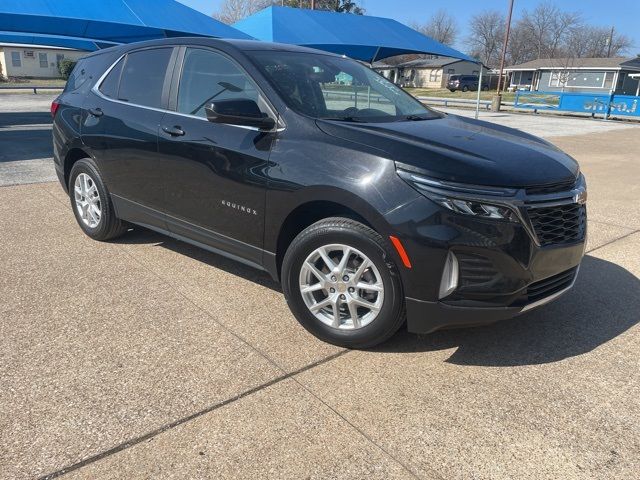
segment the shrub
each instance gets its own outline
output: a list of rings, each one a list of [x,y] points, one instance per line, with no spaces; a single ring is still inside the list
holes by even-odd
[[[67,59],[62,59],[58,64],[58,70],[62,78],[66,80],[68,79],[71,73],[77,62],[75,60]]]

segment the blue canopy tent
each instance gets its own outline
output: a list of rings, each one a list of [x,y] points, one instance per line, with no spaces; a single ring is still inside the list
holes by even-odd
[[[371,64],[378,60],[397,55],[413,53],[439,55],[479,63],[478,61],[459,51],[447,46],[392,19],[387,18],[285,7],[272,6],[261,11],[234,24],[233,27],[259,40],[305,46],[343,55]],[[476,118],[479,104],[479,92],[476,110]],[[479,91],[482,82],[479,78]],[[482,65],[479,73],[482,75]]]
[[[243,39],[251,39],[249,35],[243,33],[208,16],[198,12],[174,0],[90,0],[82,2],[75,0],[23,0],[0,2],[0,42],[55,46],[91,51],[118,44],[152,39],[181,36],[204,36]]]

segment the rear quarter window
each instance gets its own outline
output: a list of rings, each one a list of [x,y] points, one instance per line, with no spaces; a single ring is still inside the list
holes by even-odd
[[[79,59],[71,73],[64,89],[64,93],[83,93],[87,92],[103,73],[109,63],[109,56],[106,54],[100,54]]]
[[[76,64],[71,73],[67,81],[64,91],[66,93],[73,92],[79,89],[84,84],[91,79],[91,75],[89,70],[89,66],[90,62],[86,59],[80,59]]]

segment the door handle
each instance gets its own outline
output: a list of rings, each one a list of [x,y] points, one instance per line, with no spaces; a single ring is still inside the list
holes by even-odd
[[[164,132],[172,136],[181,136],[185,135],[185,131],[182,130],[179,126],[169,127],[163,126],[162,129]]]
[[[91,109],[88,109],[89,114],[95,117],[99,117],[103,115],[103,111],[99,108],[95,108]]]

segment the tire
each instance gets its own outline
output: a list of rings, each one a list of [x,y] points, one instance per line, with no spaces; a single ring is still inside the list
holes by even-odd
[[[78,224],[85,234],[95,240],[104,241],[113,239],[124,234],[127,230],[126,224],[117,218],[109,193],[95,162],[89,158],[84,158],[76,162],[71,169],[68,188],[71,205]],[[81,203],[86,206],[88,202],[83,199],[91,198],[100,212],[98,216],[96,210],[89,207],[85,208],[78,206],[75,196],[79,196]],[[87,195],[82,195],[82,183],[86,180],[84,189]],[[84,219],[81,210],[86,210],[88,213]],[[76,180],[78,180],[81,186],[76,189]],[[96,201],[95,192],[98,196]]]
[[[467,87],[466,85],[462,87],[462,91],[465,92],[467,92],[469,90],[468,85]]]
[[[355,220],[341,217],[332,217],[320,221],[308,227],[293,240],[284,257],[282,272],[282,281],[285,297],[293,314],[305,329],[323,341],[347,348],[368,348],[387,340],[401,327],[405,319],[404,296],[399,272],[387,249],[383,238],[372,229]],[[308,289],[317,287],[323,282],[311,283],[318,278],[309,267],[311,262],[322,275],[330,272],[322,256],[315,257],[323,246],[330,260],[337,267],[343,258],[335,248],[343,247],[350,252],[346,269],[338,274],[337,282],[332,283],[330,274],[325,277],[325,287],[303,294],[301,285],[306,285]],[[334,304],[330,304],[316,313],[312,312],[308,303],[319,304],[338,297],[345,299],[339,301],[337,328]],[[373,292],[366,288],[355,288],[356,284],[360,286],[366,284],[383,290]],[[361,305],[363,299],[367,305],[378,305],[377,311]],[[365,268],[361,268],[365,258],[370,261]]]
[[[454,92],[457,90],[453,89],[449,89],[450,92]]]
[[[485,85],[485,86],[482,87],[482,91],[488,91],[489,89],[489,87]]]

